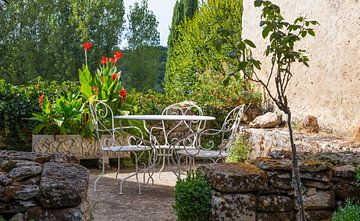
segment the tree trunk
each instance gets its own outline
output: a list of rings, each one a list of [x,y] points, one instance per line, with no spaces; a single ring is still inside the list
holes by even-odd
[[[295,191],[296,201],[299,211],[298,216],[298,220],[300,221],[304,221],[306,220],[305,215],[303,198],[302,195],[303,195],[302,186],[300,179],[300,175],[298,162],[297,157],[297,152],[293,137],[293,134],[291,122],[291,112],[289,109],[287,115],[288,115],[287,124],[288,124],[290,140],[292,153],[292,166],[293,186]]]

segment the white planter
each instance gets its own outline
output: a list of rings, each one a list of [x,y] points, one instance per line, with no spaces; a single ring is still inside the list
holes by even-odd
[[[32,135],[32,151],[36,152],[51,153],[59,152],[64,153],[71,153],[77,156],[81,159],[96,159],[101,157],[100,147],[99,143],[96,139],[92,138],[84,138],[79,135]],[[131,155],[128,153],[109,153],[106,155],[110,158],[114,158],[120,155],[122,159],[123,158],[127,158]]]

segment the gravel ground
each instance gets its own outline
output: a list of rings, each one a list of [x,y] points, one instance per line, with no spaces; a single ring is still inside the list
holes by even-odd
[[[108,172],[101,178],[97,184],[97,191],[93,192],[93,185],[96,178],[100,171],[98,170],[90,170],[90,187],[88,193],[90,204],[91,214],[94,221],[144,221],[157,221],[176,220],[172,207],[173,201],[173,194],[176,178],[172,172],[162,172],[160,180],[158,172],[154,174],[154,184],[142,184],[142,193],[138,195],[138,187],[135,178],[132,178],[124,182],[123,190],[124,194],[120,195],[118,194],[119,190],[118,180],[115,179],[115,172]],[[120,173],[120,177],[124,177],[128,175],[129,171]]]

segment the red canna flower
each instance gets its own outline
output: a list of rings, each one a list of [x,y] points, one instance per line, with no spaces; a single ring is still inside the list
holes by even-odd
[[[86,52],[87,51],[93,46],[92,44],[88,42],[84,42],[82,45],[82,46]]]
[[[106,64],[108,60],[109,59],[104,56],[102,56],[102,58],[100,62],[102,64]]]
[[[104,82],[104,76],[101,77],[102,82]]]
[[[114,58],[115,60],[119,60],[125,56],[119,51],[115,51],[114,54]]]
[[[44,101],[45,96],[44,95],[40,95],[38,98],[38,100],[40,108],[42,108]]]
[[[108,58],[108,59],[114,66],[116,64],[117,60],[114,58]]]
[[[119,93],[119,94],[122,99],[122,101],[125,101],[127,93],[125,89],[122,89]]]
[[[93,86],[92,89],[94,93],[98,93],[98,89],[97,86]]]
[[[118,72],[117,72],[113,74],[112,77],[112,81],[113,81],[117,78]]]

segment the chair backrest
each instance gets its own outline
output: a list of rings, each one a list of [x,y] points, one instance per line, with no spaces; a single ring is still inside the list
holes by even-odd
[[[184,121],[178,122],[162,121],[162,127],[164,138],[164,144],[169,145],[175,140],[180,137],[186,137],[186,134],[193,134],[201,129],[206,125],[199,121]],[[178,103],[172,104],[168,106],[162,111],[162,115],[194,115],[203,116],[203,112],[201,108],[195,103],[191,101],[185,101]],[[192,144],[195,145],[195,140],[193,137],[190,141],[190,138],[186,141],[188,146]]]
[[[240,105],[231,110],[226,117],[223,124],[221,129],[222,133],[222,144],[225,151],[228,151],[234,142],[235,142],[241,121],[244,115],[244,113],[245,105]],[[225,138],[226,134],[228,134],[228,138]]]
[[[101,148],[108,148],[115,145],[116,141],[115,136],[115,134],[114,115],[112,110],[108,104],[107,104],[103,101],[90,101],[89,103],[89,107],[92,118],[92,121],[94,126],[96,137],[100,143]]]

